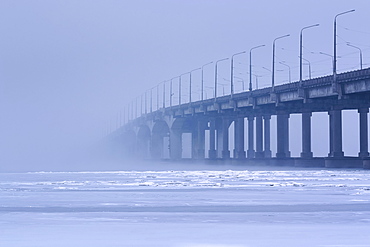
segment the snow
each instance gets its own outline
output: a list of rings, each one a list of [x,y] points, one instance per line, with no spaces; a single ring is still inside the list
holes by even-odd
[[[284,170],[262,169],[244,170],[177,170],[98,172],[58,172],[6,173],[0,174],[0,246],[38,246],[164,246],[187,247],[292,246],[370,246],[370,181],[369,170],[334,170],[300,169]]]

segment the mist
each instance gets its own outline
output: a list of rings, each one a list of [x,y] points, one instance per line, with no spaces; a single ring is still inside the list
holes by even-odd
[[[338,72],[359,68],[357,51],[344,44],[350,42],[363,48],[364,66],[368,66],[370,57],[370,34],[366,23],[370,7],[367,0],[347,1],[336,1],[304,2],[291,0],[273,1],[269,0],[255,1],[202,1],[158,0],[118,1],[114,0],[100,1],[45,1],[41,0],[21,1],[6,0],[0,2],[0,30],[2,34],[0,41],[0,171],[47,171],[124,169],[131,161],[119,161],[115,159],[107,159],[106,151],[100,151],[100,141],[122,124],[122,113],[124,108],[144,92],[160,83],[212,61],[226,57],[260,44],[267,45],[255,55],[255,70],[260,76],[260,87],[269,87],[270,75],[263,67],[271,68],[271,43],[275,37],[289,33],[291,37],[278,44],[277,57],[292,65],[292,81],[298,80],[298,42],[300,29],[304,26],[320,23],[320,27],[310,30],[305,36],[305,57],[312,62],[312,77],[323,76],[331,73],[331,58],[316,54],[321,52],[332,53],[332,18],[339,12],[356,8],[355,13],[342,18],[338,28],[338,50],[341,57],[338,61]],[[345,153],[356,154],[357,139],[344,136],[348,142],[344,145]],[[283,66],[278,65],[277,80],[279,84],[288,82],[287,72]],[[327,147],[326,141],[315,143],[313,136],[314,152],[325,155]],[[238,72],[246,71],[248,64],[246,55],[240,57]],[[212,86],[212,69],[206,77],[206,85]],[[345,120],[345,126],[356,126],[357,120]],[[224,78],[229,77],[226,65],[220,70]],[[313,129],[313,135],[328,135],[323,127],[319,133]],[[328,125],[324,118],[317,125]],[[240,74],[247,82],[248,75]],[[298,133],[300,129],[292,129]]]

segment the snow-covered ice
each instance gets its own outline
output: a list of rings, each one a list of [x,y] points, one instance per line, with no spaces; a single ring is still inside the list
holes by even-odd
[[[12,247],[27,246],[171,246],[178,247],[275,246],[370,246],[370,181],[369,170],[324,170],[312,169],[274,170],[274,169],[261,170],[186,170],[95,172],[62,172],[6,173],[0,174],[0,246]]]

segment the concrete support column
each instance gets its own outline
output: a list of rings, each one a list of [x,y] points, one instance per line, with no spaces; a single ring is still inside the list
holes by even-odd
[[[235,140],[234,158],[239,159],[245,159],[246,155],[246,153],[244,150],[244,119],[243,117],[239,117],[235,119],[234,124],[234,142]]]
[[[254,116],[248,116],[248,144],[247,157],[250,158],[254,158],[255,153],[254,146]]]
[[[216,146],[216,150],[217,156],[218,158],[222,158],[223,142],[223,132],[222,123],[222,119],[217,119],[216,124],[216,132],[217,134],[216,139],[217,137]]]
[[[192,153],[191,157],[192,159],[196,159],[198,158],[197,154],[198,156],[198,129],[196,128],[191,132],[192,136],[191,141],[192,139],[191,148],[191,155]]]
[[[203,120],[199,120],[201,121],[198,121],[198,125],[197,134],[198,134],[197,139],[198,144],[197,145],[197,158],[200,159],[204,159],[205,157],[205,131],[207,123],[207,122]]]
[[[224,159],[228,159],[230,158],[229,143],[229,134],[228,136],[229,120],[227,119],[223,119],[222,122],[222,158]]]
[[[256,116],[256,150],[255,157],[258,158],[262,158],[264,157],[263,146],[263,127],[262,116]]]
[[[215,138],[216,124],[215,119],[211,119],[209,123],[210,124],[209,139],[210,137],[209,150],[208,154],[210,159],[216,159],[217,157],[217,155],[215,147],[215,143],[216,139]]]
[[[152,135],[151,144],[151,154],[152,158],[157,159],[161,159],[163,156],[163,144],[164,146],[163,136],[162,136],[158,134],[154,134]]]
[[[270,124],[271,116],[269,115],[265,115],[263,116],[264,122],[264,157],[267,158],[271,158],[272,154],[271,155],[270,138]]]
[[[302,151],[300,156],[303,158],[312,158],[313,156],[313,154],[311,150],[311,119],[312,113],[310,112],[303,112],[302,115]]]
[[[360,148],[359,157],[367,157],[369,156],[368,147],[368,115],[369,109],[367,108],[362,108],[358,110],[359,116],[360,138]]]
[[[330,139],[331,153],[328,155],[331,157],[343,157],[344,153],[342,149],[342,117],[341,110],[336,109],[331,111],[330,112]]]
[[[332,157],[333,155],[333,135],[331,126],[333,121],[333,116],[330,111],[328,112],[329,118],[329,152],[328,157]]]
[[[287,113],[279,113],[281,114],[277,114],[277,150],[276,157],[279,158],[286,158],[290,157],[289,144],[289,114]]]
[[[181,131],[177,130],[172,130],[170,133],[170,158],[175,160],[177,159],[181,159],[182,157],[182,135]]]

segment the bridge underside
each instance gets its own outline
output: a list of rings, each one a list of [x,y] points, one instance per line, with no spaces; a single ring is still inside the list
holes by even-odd
[[[278,86],[273,90],[268,88],[174,106],[159,109],[132,120],[116,132],[116,138],[124,138],[125,146],[131,148],[136,145],[138,157],[145,158],[178,160],[183,158],[184,149],[184,133],[190,134],[190,157],[194,160],[211,160],[215,162],[224,161],[251,164],[289,165],[302,166],[370,168],[370,161],[368,147],[368,115],[370,104],[370,69],[345,73],[337,76],[338,81],[334,82],[331,76],[304,81],[302,85],[297,82]],[[329,126],[329,154],[323,158],[314,157],[311,147],[312,142],[311,125],[312,112],[328,112]],[[359,121],[359,149],[357,157],[344,157],[342,141],[342,110],[357,110]],[[292,158],[290,150],[289,135],[290,129],[296,127],[289,125],[290,114],[301,114],[301,150],[300,157]],[[276,116],[276,154],[271,153],[271,116]],[[137,141],[132,141],[132,131],[137,132]],[[121,133],[131,133],[130,138],[125,137]],[[230,130],[232,124],[234,130],[232,134]],[[230,150],[230,140],[234,149]],[[322,136],[314,138],[327,138]]]

